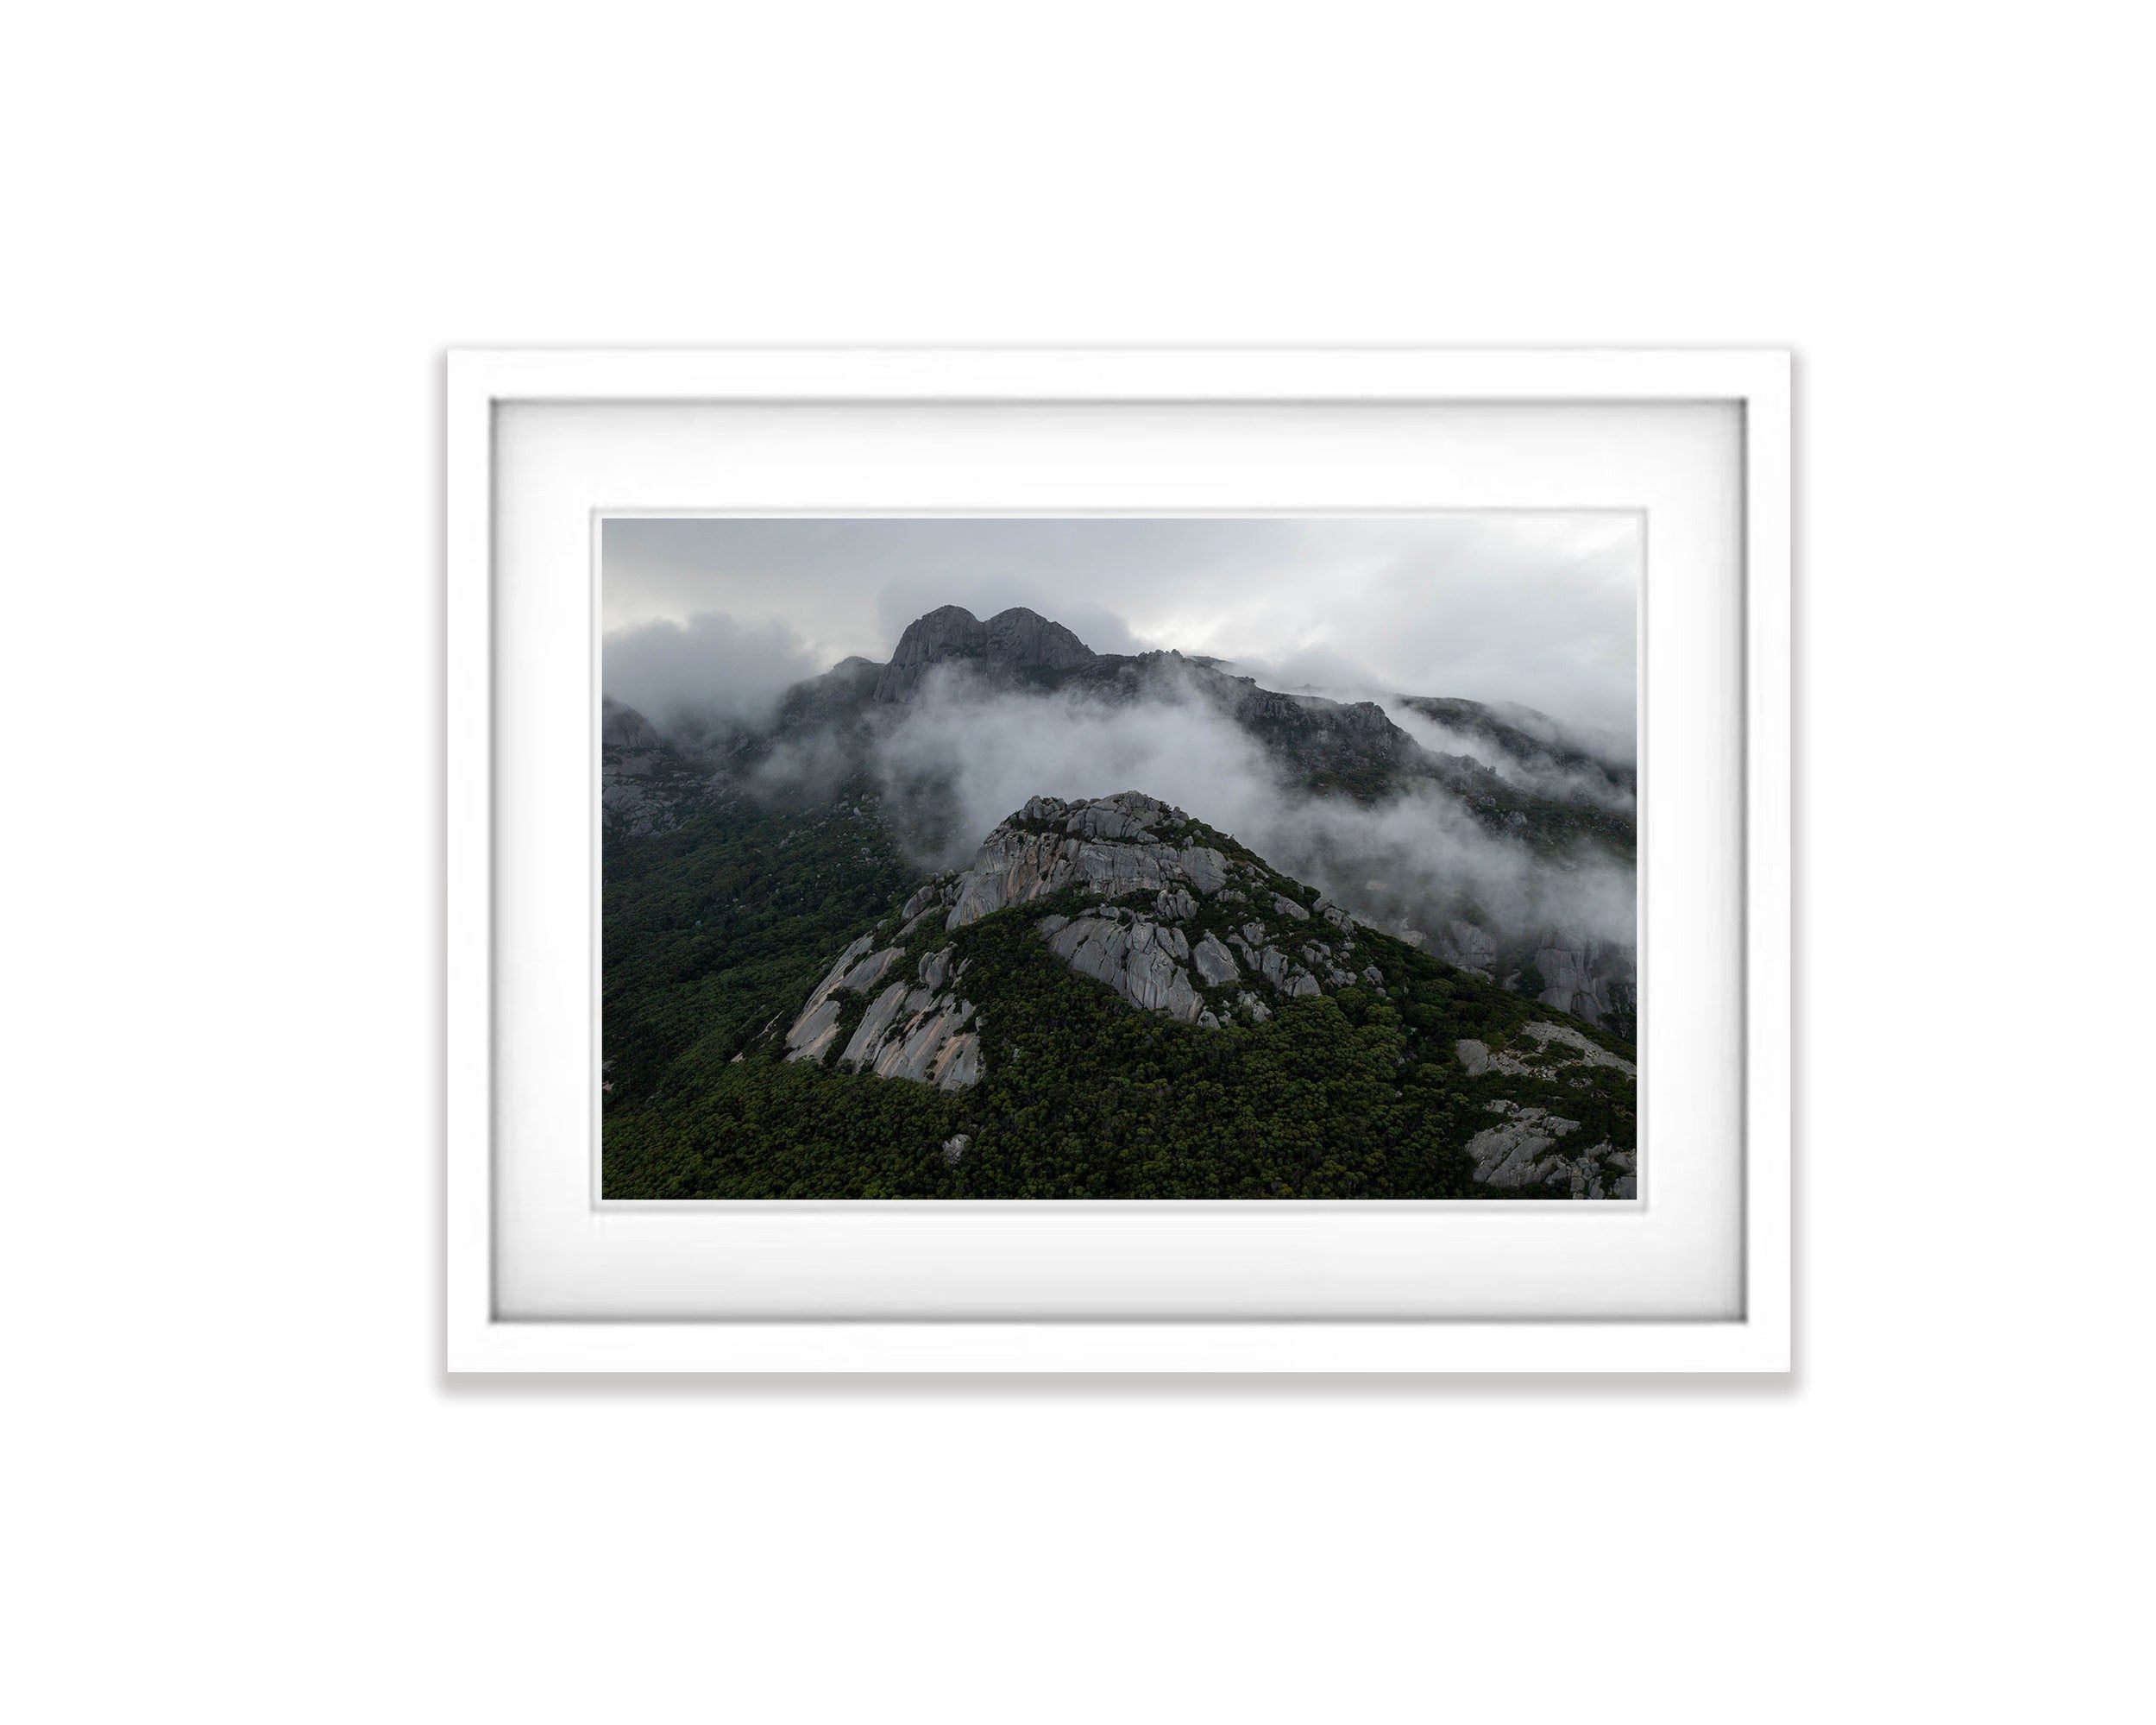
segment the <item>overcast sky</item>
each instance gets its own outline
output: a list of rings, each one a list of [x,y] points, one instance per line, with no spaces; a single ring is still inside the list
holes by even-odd
[[[983,617],[1021,604],[1068,626],[1097,652],[1172,648],[1230,659],[1268,685],[1519,701],[1566,721],[1633,733],[1637,602],[1644,553],[1643,520],[1630,513],[1480,513],[1406,517],[1187,519],[609,519],[605,526],[603,602],[608,693],[647,707],[689,685],[732,684],[745,710],[788,682],[853,654],[884,660],[908,620],[942,604],[959,604]]]

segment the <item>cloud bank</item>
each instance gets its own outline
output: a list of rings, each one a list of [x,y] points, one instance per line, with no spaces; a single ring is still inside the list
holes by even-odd
[[[1635,881],[1631,867],[1598,851],[1556,864],[1487,833],[1449,792],[1431,784],[1374,807],[1287,785],[1262,750],[1229,718],[1200,699],[1163,694],[1120,705],[1072,694],[1042,695],[987,689],[955,666],[938,667],[904,708],[886,709],[868,756],[896,829],[926,873],[970,862],[984,834],[1037,793],[1072,800],[1135,789],[1171,802],[1239,840],[1273,864],[1385,925],[1433,930],[1455,916],[1474,921],[1513,946],[1559,929],[1619,948],[1635,944]],[[776,755],[767,771],[770,785],[827,787],[839,768],[829,752],[797,743]]]
[[[720,724],[763,725],[773,718],[779,696],[792,684],[824,670],[798,633],[780,621],[741,623],[725,614],[703,611],[680,623],[663,619],[607,633],[602,641],[602,686],[606,696],[635,708],[663,730],[696,733]]]
[[[1272,688],[1308,683],[1523,703],[1575,726],[1598,727],[1629,739],[1634,729],[1637,618],[1645,547],[1643,519],[1631,512],[1457,512],[1424,515],[1270,518],[762,519],[615,519],[604,524],[604,620],[612,631],[721,608],[746,625],[783,624],[821,666],[851,653],[886,659],[907,622],[940,604],[960,603],[981,617],[1020,604],[1065,624],[1098,652],[1169,648],[1238,661]]]

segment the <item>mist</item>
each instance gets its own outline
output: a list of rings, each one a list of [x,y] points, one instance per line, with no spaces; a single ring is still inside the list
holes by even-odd
[[[819,668],[851,653],[884,660],[907,622],[940,604],[959,603],[983,617],[1023,604],[1071,627],[1097,652],[1172,648],[1277,670],[1266,687],[1339,683],[1351,672],[1396,693],[1522,702],[1568,722],[1630,734],[1636,700],[1636,623],[1645,555],[1644,519],[1636,512],[1449,511],[1418,515],[1217,518],[613,518],[603,524],[604,619],[610,632],[669,618],[681,623],[718,601],[739,619],[783,622],[814,645]]]
[[[691,615],[684,622],[660,620],[607,633],[602,641],[602,687],[608,696],[638,709],[663,733],[686,737],[727,725],[764,726],[771,720],[785,689],[823,670],[800,634],[779,621],[740,622],[724,614],[706,611]]]
[[[1379,700],[1390,719],[1425,749],[1436,752],[1467,756],[1488,767],[1509,784],[1536,796],[1588,804],[1625,814],[1635,812],[1635,794],[1606,773],[1521,757],[1486,736],[1450,727],[1392,697]],[[1597,753],[1586,739],[1567,734],[1563,728],[1547,721],[1540,727],[1541,740]],[[1538,717],[1522,708],[1501,715],[1518,727],[1519,715]]]
[[[1260,747],[1216,708],[1167,684],[1150,697],[1128,702],[986,689],[957,666],[940,667],[876,734],[868,756],[894,830],[926,874],[965,865],[987,832],[1036,794],[1072,800],[1135,789],[1176,804],[1380,926],[1430,932],[1455,916],[1475,922],[1505,943],[1518,944],[1555,929],[1628,949],[1635,943],[1635,878],[1632,867],[1593,849],[1554,863],[1487,833],[1450,792],[1427,784],[1372,807],[1289,785]],[[828,774],[829,759],[799,747],[772,761],[774,781]]]
[[[1578,802],[1629,815],[1635,809],[1636,796],[1612,775],[1520,755],[1487,736],[1449,726],[1406,704],[1400,695],[1387,691],[1375,675],[1331,649],[1313,649],[1280,659],[1223,662],[1223,668],[1235,674],[1254,676],[1261,686],[1343,703],[1374,701],[1394,723],[1430,752],[1466,757],[1487,766],[1512,787],[1535,796]],[[1541,743],[1586,754],[1612,766],[1631,766],[1635,753],[1633,735],[1606,727],[1562,723],[1535,709],[1512,702],[1487,702],[1490,715]]]

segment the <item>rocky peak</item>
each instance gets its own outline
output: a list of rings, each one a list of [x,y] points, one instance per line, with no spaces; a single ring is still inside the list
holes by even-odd
[[[1097,656],[1069,629],[1025,608],[1011,608],[996,614],[987,621],[987,656],[990,661],[1004,663],[1019,669],[1061,670],[1089,663]]]
[[[877,683],[875,699],[889,703],[905,699],[933,665],[950,660],[969,660],[992,672],[1021,675],[1066,670],[1089,664],[1097,657],[1072,631],[1025,608],[1009,608],[984,623],[962,607],[946,606],[924,614],[908,626]]]
[[[980,1077],[982,1053],[974,1006],[956,990],[967,960],[954,966],[949,945],[921,954],[917,936],[937,922],[952,935],[1001,911],[1022,910],[1057,958],[1076,973],[1107,985],[1133,1006],[1207,1029],[1270,1020],[1279,1003],[1365,985],[1384,992],[1385,973],[1358,948],[1363,924],[1323,897],[1306,903],[1307,891],[1168,803],[1139,791],[1072,801],[1038,795],[988,834],[971,866],[921,885],[879,929],[847,947],[786,1033],[787,1059],[837,1062],[855,1070],[962,1088]],[[875,998],[842,1046],[845,993]],[[1021,909],[1069,892],[1079,897],[1076,914],[1040,914]]]
[[[876,685],[875,698],[881,702],[903,700],[933,664],[953,658],[978,658],[986,656],[987,628],[969,611],[959,606],[944,606],[919,617],[907,626]]]

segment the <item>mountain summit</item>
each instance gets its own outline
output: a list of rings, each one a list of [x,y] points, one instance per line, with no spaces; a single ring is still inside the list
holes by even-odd
[[[875,685],[874,700],[886,703],[902,701],[933,665],[954,660],[965,661],[990,676],[1022,681],[1092,664],[1097,656],[1069,629],[1025,608],[1009,608],[984,622],[959,606],[946,606],[924,614],[908,626]]]
[[[1364,983],[1386,992],[1376,966],[1352,971],[1356,921],[1172,806],[1135,790],[1075,803],[1037,796],[988,834],[971,866],[923,885],[897,911],[898,925],[880,947],[874,930],[847,947],[786,1034],[787,1059],[823,1061],[837,1048],[843,1067],[962,1088],[980,1078],[980,1037],[966,1029],[976,1008],[956,992],[970,960],[953,967],[940,938],[999,914],[1052,901],[1058,907],[1032,919],[1051,952],[1074,973],[1105,985],[1130,1004],[1206,1029],[1272,1020],[1268,997],[1293,1000]],[[842,993],[867,996],[883,985],[841,1045]],[[923,935],[919,954],[907,944]]]

